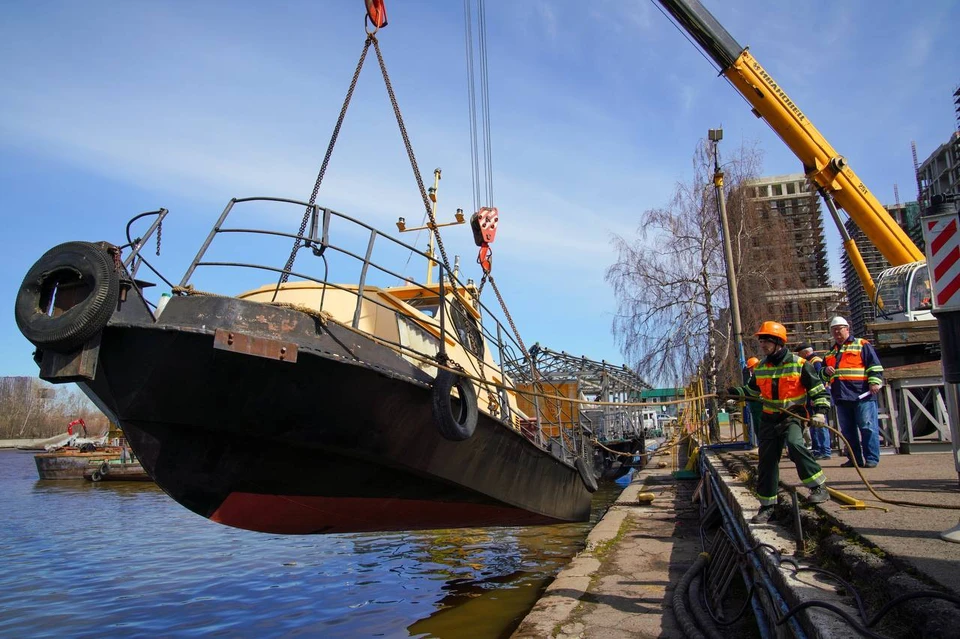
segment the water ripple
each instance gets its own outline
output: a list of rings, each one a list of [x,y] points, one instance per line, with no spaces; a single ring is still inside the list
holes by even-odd
[[[164,636],[456,637],[468,630],[471,637],[508,636],[550,579],[582,546],[588,525],[293,537],[254,533],[217,525],[180,507],[152,484],[37,480],[32,454],[0,450],[0,508],[5,514],[0,536],[0,635],[37,637]],[[594,503],[608,504],[616,495],[612,492]]]

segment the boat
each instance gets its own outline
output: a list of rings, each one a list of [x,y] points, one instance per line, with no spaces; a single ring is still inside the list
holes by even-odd
[[[35,454],[34,457],[39,477],[43,480],[73,480],[82,479],[88,468],[95,468],[103,463],[120,460],[122,452],[120,447],[98,445],[88,442],[78,445],[64,446]]]
[[[595,483],[590,438],[579,428],[551,432],[518,405],[524,389],[535,389],[537,371],[528,368],[513,378],[502,371],[502,362],[528,357],[490,271],[491,246],[499,220],[497,208],[482,206],[469,219],[483,272],[479,287],[448,260],[435,217],[440,169],[429,192],[424,188],[374,34],[386,17],[367,8],[372,23],[356,74],[373,44],[426,211],[429,246],[427,253],[356,218],[316,204],[316,196],[354,86],[349,91],[309,202],[269,196],[230,199],[176,286],[145,259],[141,248],[159,233],[167,209],[138,214],[127,225],[126,243],[67,242],[49,249],[26,274],[17,296],[15,317],[20,330],[35,346],[40,378],[53,383],[74,382],[121,429],[144,469],[165,492],[187,509],[222,524],[266,533],[305,534],[587,522]],[[171,289],[155,298],[154,283],[139,278],[143,266]],[[501,305],[495,312],[480,300],[488,281]],[[426,277],[414,278],[405,270],[410,261]],[[153,220],[142,235],[131,230]],[[397,231],[409,230],[400,216]]]
[[[538,416],[543,429],[555,437],[562,433],[586,432],[593,445],[593,467],[597,481],[608,482],[615,481],[644,466],[646,458],[644,416],[656,412],[639,405],[643,390],[652,388],[639,374],[625,365],[616,365],[551,349],[536,343],[530,350],[530,358],[538,375],[536,390],[542,391],[538,397],[532,385],[524,383],[520,399],[520,408]],[[519,378],[531,364],[525,359],[506,361],[505,371]]]
[[[518,408],[519,381],[508,378],[497,364],[523,350],[479,298],[479,288],[431,256],[354,218],[305,202],[269,197],[230,200],[180,282],[154,306],[144,293],[150,286],[138,278],[139,251],[167,212],[161,209],[144,237],[125,245],[68,241],[47,251],[28,272],[18,293],[15,316],[22,332],[35,346],[40,378],[53,383],[74,382],[122,431],[146,472],[179,504],[218,523],[256,531],[295,534],[546,524],[587,521],[594,482],[588,438],[575,430],[554,435],[536,427],[536,419]],[[300,267],[244,261],[259,252],[216,251],[242,234],[248,241],[286,239],[313,259]],[[230,226],[231,216],[241,205],[306,210],[303,232]],[[415,256],[440,270],[438,279],[419,283],[375,262],[380,252]],[[217,280],[225,268],[273,281],[233,295],[203,293],[209,280],[196,282],[200,270]],[[336,273],[354,273],[351,283],[336,283]],[[338,238],[359,242],[361,249],[339,245]]]

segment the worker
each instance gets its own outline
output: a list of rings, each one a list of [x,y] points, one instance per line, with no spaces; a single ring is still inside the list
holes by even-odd
[[[841,467],[850,467],[875,468],[879,463],[880,451],[877,396],[883,385],[883,369],[876,351],[869,341],[851,336],[849,323],[843,317],[837,316],[831,319],[829,326],[835,344],[825,356],[820,378],[823,382],[829,385],[837,415],[840,430],[847,442],[851,457]]]
[[[830,431],[825,427],[811,425],[809,428],[811,443],[811,449],[814,459],[818,460],[827,460],[831,458],[831,444]],[[796,347],[795,352],[801,357],[811,363],[818,378],[823,367],[823,359],[816,353],[811,345],[807,343],[801,343]],[[811,403],[808,400],[806,408],[809,416],[814,414]]]
[[[758,512],[750,521],[754,523],[765,523],[774,517],[779,481],[779,463],[784,444],[803,484],[812,490],[807,500],[811,503],[822,503],[828,499],[823,471],[803,443],[800,411],[807,397],[811,400],[815,413],[811,420],[822,426],[826,423],[825,414],[829,408],[826,390],[810,364],[786,348],[787,334],[784,325],[774,321],[764,321],[755,335],[765,356],[754,370],[754,377],[742,386],[727,388],[727,397],[748,398],[760,398],[764,399],[759,428],[759,456],[757,486],[757,496],[761,506]]]

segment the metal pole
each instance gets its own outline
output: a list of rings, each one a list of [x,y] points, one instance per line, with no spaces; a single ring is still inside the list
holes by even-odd
[[[729,224],[726,212],[725,197],[723,186],[723,172],[720,168],[719,161],[718,143],[722,138],[722,129],[711,129],[708,133],[709,140],[713,142],[713,147],[715,163],[715,170],[713,179],[721,224],[729,299],[733,335],[736,346],[739,364],[741,372],[746,372],[746,362],[743,341],[743,334],[741,322],[738,295],[738,288],[729,229]],[[752,445],[756,445],[755,425],[750,422],[750,441]]]

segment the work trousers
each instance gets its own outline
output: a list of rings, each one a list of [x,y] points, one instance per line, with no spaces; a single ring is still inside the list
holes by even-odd
[[[825,427],[809,427],[812,442],[811,447],[814,456],[820,455],[828,459],[831,455],[831,448],[830,431]]]
[[[786,443],[789,457],[796,467],[799,477],[805,486],[812,489],[825,483],[825,478],[821,468],[810,452],[804,445],[800,420],[790,417],[779,423],[773,423],[765,419],[761,421],[759,432],[759,455],[757,489],[757,495],[761,506],[771,506],[776,504],[779,481],[779,464],[783,448]]]
[[[872,398],[865,401],[836,401],[836,409],[839,429],[848,442],[852,454],[858,466],[863,467],[867,464],[874,465],[878,464],[880,460],[879,429],[878,420],[878,403]]]

